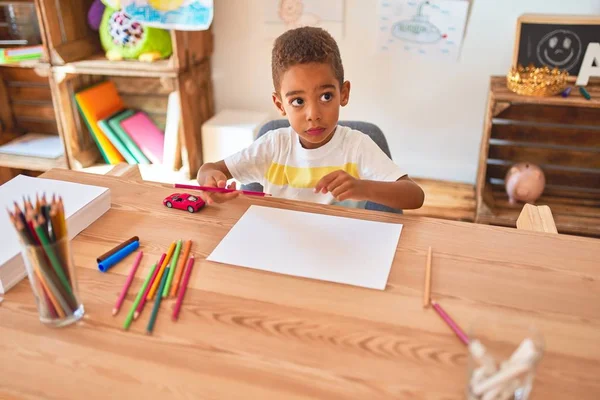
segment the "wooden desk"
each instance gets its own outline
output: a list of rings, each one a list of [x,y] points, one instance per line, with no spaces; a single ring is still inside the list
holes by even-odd
[[[600,398],[600,245],[599,240],[440,220],[343,209],[274,199],[240,199],[226,205],[209,207],[194,215],[165,208],[160,202],[174,189],[109,177],[55,170],[45,173],[45,177],[111,187],[113,208],[73,241],[81,294],[87,311],[82,323],[62,329],[51,329],[39,323],[27,280],[10,291],[0,305],[0,399],[115,399],[119,398],[254,399],[381,399],[462,399],[466,380],[467,350],[432,309],[424,310],[421,303],[427,246],[434,247],[432,294],[466,330],[479,312],[510,321],[534,321],[544,334],[547,349],[537,375],[533,399],[596,399]],[[252,203],[405,224],[385,292],[296,278],[207,262],[205,258]],[[197,261],[179,323],[170,322],[171,299],[162,304],[154,335],[146,336],[147,310],[127,333],[121,327],[125,314],[150,266],[173,240],[192,238]],[[134,256],[102,275],[96,268],[95,257],[120,241],[139,234],[145,255],[133,287],[118,317],[110,314]],[[507,330],[507,342],[519,341]]]

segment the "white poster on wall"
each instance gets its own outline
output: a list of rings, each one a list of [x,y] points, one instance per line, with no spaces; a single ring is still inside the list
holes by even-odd
[[[265,35],[267,39],[274,39],[286,31],[292,29],[303,26],[313,26],[320,27],[326,30],[337,40],[343,38],[344,12],[344,0],[263,0],[264,21]]]
[[[377,14],[377,46],[378,52],[406,54],[416,58],[447,60],[456,61],[459,57],[464,35],[468,14],[469,0],[379,0]]]

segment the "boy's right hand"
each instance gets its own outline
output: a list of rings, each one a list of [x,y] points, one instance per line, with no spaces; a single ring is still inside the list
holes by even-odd
[[[235,190],[235,192],[225,193],[220,193],[204,191],[200,191],[200,197],[209,205],[216,203],[222,203],[237,198],[241,192],[237,190],[235,181],[227,187],[227,176],[220,171],[214,170],[207,174],[204,174],[204,178],[198,177],[198,183],[202,186],[221,188],[225,188]]]

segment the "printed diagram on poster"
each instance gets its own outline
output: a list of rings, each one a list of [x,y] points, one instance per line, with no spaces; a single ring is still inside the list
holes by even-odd
[[[121,4],[124,10],[131,18],[148,26],[165,29],[182,30],[207,30],[211,25],[213,18],[213,0],[121,0]]]
[[[378,35],[377,47],[379,52],[409,54],[415,57],[434,59],[458,60],[463,40],[468,15],[469,1],[465,0],[430,0],[426,1],[406,0],[379,0],[377,17]]]
[[[341,39],[343,36],[344,14],[344,0],[263,0],[265,34],[267,38],[274,39],[285,31],[303,26],[313,26],[320,27],[326,30],[336,39]]]

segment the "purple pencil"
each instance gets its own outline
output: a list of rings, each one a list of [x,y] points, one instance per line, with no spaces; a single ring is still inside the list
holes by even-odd
[[[183,280],[183,281],[179,290],[177,300],[174,309],[172,317],[173,321],[177,321],[181,307],[184,295],[186,291],[190,277],[195,258],[192,255],[189,259]]]
[[[120,294],[112,311],[113,316],[117,314],[125,298],[129,288],[135,276],[137,268],[138,268],[143,255],[143,251],[140,251],[134,262],[126,281]]]
[[[449,326],[463,343],[468,346],[469,341],[468,337],[462,330],[451,318],[442,308],[437,302],[431,302],[432,306],[439,315]]]
[[[166,256],[166,253],[163,253],[158,264],[158,266],[155,270],[153,275],[141,300],[135,312],[134,313],[134,320],[138,318],[142,311],[144,307],[145,303],[147,299],[147,296],[152,286],[152,284],[155,280],[162,264]]]

